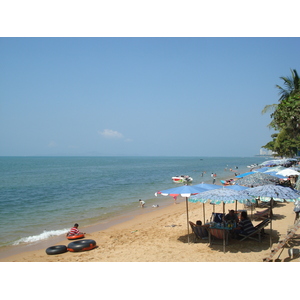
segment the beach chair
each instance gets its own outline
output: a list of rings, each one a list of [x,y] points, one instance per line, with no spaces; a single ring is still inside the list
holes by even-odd
[[[245,235],[240,233],[239,236],[243,237],[239,240],[241,241],[245,240],[248,238],[257,241],[261,242],[262,235],[264,235],[264,228],[270,224],[271,220],[272,219],[264,219],[263,221],[254,227],[255,229],[251,234]]]
[[[191,227],[195,237],[194,239],[194,243],[195,243],[197,239],[202,240],[208,240],[208,232],[206,226],[198,226],[194,223],[190,221],[189,222],[189,223]]]
[[[272,218],[272,209],[270,208],[268,208],[262,211],[258,211],[255,213],[253,215],[254,220],[262,220],[270,218]]]

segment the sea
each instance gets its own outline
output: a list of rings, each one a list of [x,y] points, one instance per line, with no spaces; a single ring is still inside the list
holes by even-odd
[[[125,214],[153,211],[153,205],[159,205],[159,207],[173,203],[173,197],[155,196],[155,192],[178,186],[180,184],[172,182],[172,176],[183,175],[189,175],[194,179],[192,184],[205,183],[212,183],[211,173],[217,174],[216,183],[220,185],[220,180],[234,178],[235,173],[243,173],[249,171],[248,165],[261,163],[267,159],[259,156],[247,157],[177,157],[107,156],[93,157],[0,157],[0,250],[5,252],[22,245],[38,244],[40,242],[61,236],[63,240],[65,234],[75,223],[79,223],[79,230],[93,225],[106,223]],[[139,206],[139,198],[147,202],[142,210]]]

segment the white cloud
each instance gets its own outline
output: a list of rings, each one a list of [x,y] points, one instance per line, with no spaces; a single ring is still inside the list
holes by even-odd
[[[48,143],[48,147],[53,148],[51,147],[56,147],[57,145],[55,141],[51,141]]]
[[[105,129],[102,131],[97,132],[104,137],[107,138],[123,138],[123,135],[117,131],[116,131],[109,129]]]

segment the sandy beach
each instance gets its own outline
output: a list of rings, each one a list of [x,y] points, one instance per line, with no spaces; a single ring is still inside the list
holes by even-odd
[[[94,250],[82,252],[68,252],[56,255],[46,255],[45,249],[26,252],[4,258],[0,261],[11,262],[262,262],[270,253],[270,226],[265,228],[266,235],[261,243],[251,240],[242,241],[231,239],[226,247],[226,251],[224,254],[221,242],[210,246],[207,240],[199,240],[194,243],[194,235],[189,227],[190,244],[188,243],[186,211],[186,203],[182,198],[179,204],[174,204],[170,200],[170,205],[163,208],[148,209],[149,213],[144,213],[141,207],[141,214],[136,216],[132,219],[115,225],[103,230],[85,234],[86,238],[96,240],[97,246]],[[279,203],[273,208],[274,218],[272,224],[272,233],[273,247],[286,235],[287,231],[294,223],[295,214],[293,211],[294,203]],[[189,203],[189,221],[203,220],[203,208],[202,203]],[[290,258],[288,254],[288,248],[284,248],[283,253],[278,252],[274,258],[282,262],[299,262],[299,258]],[[209,219],[213,210],[213,205],[206,203],[205,208],[205,219]],[[291,246],[299,248],[299,238],[292,240]],[[215,212],[223,212],[223,205],[215,205]],[[225,206],[225,212],[234,208],[236,204],[229,204]],[[64,239],[56,244],[68,245],[69,240]],[[244,209],[244,205],[239,203],[237,209]],[[253,221],[254,226],[261,221]],[[263,208],[255,208],[259,211]],[[247,214],[251,215],[250,209]]]

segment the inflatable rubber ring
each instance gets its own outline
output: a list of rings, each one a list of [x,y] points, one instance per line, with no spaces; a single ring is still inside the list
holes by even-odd
[[[71,240],[80,239],[85,237],[84,234],[80,234],[80,235],[67,236],[67,239]]]
[[[95,248],[96,247],[96,243],[94,240],[90,239],[86,239],[86,240],[75,241],[68,244],[67,249],[68,251],[73,252],[77,252],[91,250]]]
[[[57,246],[52,246],[47,248],[46,251],[46,252],[48,255],[52,255],[64,253],[68,251],[66,246],[64,245],[55,245]]]

